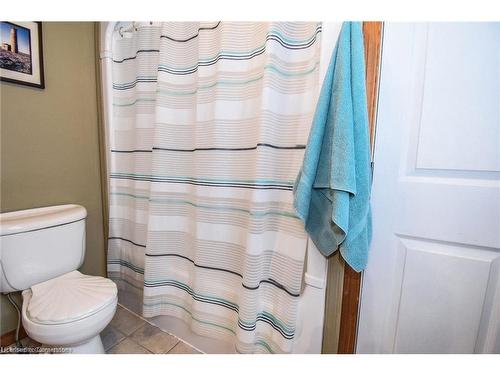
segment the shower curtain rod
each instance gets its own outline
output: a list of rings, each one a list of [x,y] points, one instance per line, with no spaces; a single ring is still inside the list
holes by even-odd
[[[138,22],[134,21],[120,21],[116,23],[115,29],[120,35],[122,38],[124,33],[136,31],[141,27],[142,27],[146,26],[139,25],[142,23],[151,25],[155,22],[151,21]]]

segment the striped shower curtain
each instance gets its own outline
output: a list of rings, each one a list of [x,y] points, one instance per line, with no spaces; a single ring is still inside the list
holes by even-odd
[[[109,165],[110,215],[108,255],[108,274],[124,292],[136,291],[142,300],[144,317],[167,315],[184,320],[194,333],[228,341],[241,353],[291,353],[295,332],[298,302],[301,292],[307,238],[303,225],[294,213],[292,187],[301,165],[318,93],[321,22],[169,22],[140,24],[134,30],[117,30],[113,37],[113,117],[109,133],[110,154]]]

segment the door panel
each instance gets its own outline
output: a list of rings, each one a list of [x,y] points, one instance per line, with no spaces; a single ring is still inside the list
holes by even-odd
[[[500,24],[496,25],[485,23],[471,24],[456,23],[442,24],[427,25],[425,45],[422,49],[425,52],[422,103],[417,161],[416,168],[445,169],[471,171],[500,171],[500,149],[497,142],[500,137],[500,128],[496,125],[499,121],[499,105],[500,69],[498,64],[499,58],[499,34]]]
[[[499,117],[500,59],[500,24],[439,23],[435,24],[385,24],[384,39],[372,199],[374,233],[368,268],[364,273],[357,348],[357,352],[445,353],[500,352],[500,276],[500,121]]]
[[[497,266],[500,261],[500,253],[476,248],[464,247],[455,244],[426,241],[419,239],[400,238],[400,246],[398,250],[404,252],[403,277],[395,343],[395,353],[433,353],[437,352],[458,353],[470,353],[474,352],[491,268]]]

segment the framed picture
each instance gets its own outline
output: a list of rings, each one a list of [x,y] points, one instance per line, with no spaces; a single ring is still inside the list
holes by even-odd
[[[0,80],[8,82],[40,88],[44,89],[43,59],[42,48],[42,27],[41,22],[12,22],[0,21]]]

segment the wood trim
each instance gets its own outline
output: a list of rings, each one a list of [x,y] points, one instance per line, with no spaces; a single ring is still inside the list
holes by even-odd
[[[357,325],[359,305],[359,301],[361,286],[361,274],[353,270],[348,264],[344,263],[344,274],[342,292],[342,298],[340,322],[340,327],[337,354],[351,354],[355,353],[356,338],[357,332]]]
[[[7,332],[0,336],[0,347],[7,347],[15,343],[15,339],[16,331],[14,328],[14,330]],[[19,340],[23,339],[23,338],[27,337],[27,335],[23,327],[21,325],[19,333]]]
[[[327,283],[325,303],[325,316],[323,332],[322,353],[329,354],[334,354],[338,353],[341,310],[341,303],[339,303],[342,299],[344,272],[344,261],[337,250],[327,261]]]
[[[106,138],[106,133],[104,115],[104,108],[102,80],[102,66],[100,57],[101,51],[100,39],[101,33],[101,22],[94,22],[94,36],[95,52],[96,74],[96,87],[97,103],[98,125],[99,149],[100,171],[101,190],[102,212],[103,221],[104,253],[105,265],[107,265],[107,254],[109,231],[109,209],[107,173],[107,161]],[[106,276],[107,271],[105,266],[104,273]]]
[[[337,353],[342,354],[351,354],[355,352],[358,322],[359,304],[361,288],[362,273],[358,273],[345,263],[344,273],[339,336]],[[363,22],[363,28],[365,49],[366,79],[367,99],[369,122],[372,157],[374,145],[379,79],[382,40],[383,26],[383,22]]]
[[[381,55],[383,24],[382,22],[363,22],[363,29],[365,49],[366,81],[367,101],[371,146],[372,154],[374,149],[375,129],[377,108],[377,104],[379,84],[379,79]]]

